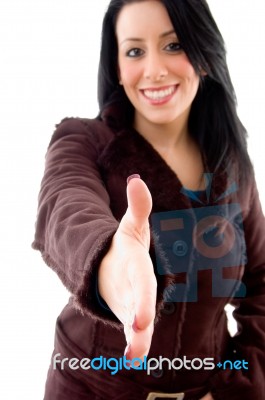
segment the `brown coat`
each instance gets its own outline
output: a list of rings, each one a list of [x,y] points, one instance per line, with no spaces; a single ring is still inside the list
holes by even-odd
[[[237,181],[235,176],[229,179],[223,173],[213,177],[209,198],[203,197],[201,202],[192,199],[183,192],[181,184],[176,175],[153,148],[133,129],[116,132],[108,126],[105,121],[70,118],[59,124],[52,138],[46,157],[46,167],[41,187],[34,248],[40,250],[46,263],[54,269],[73,296],[57,320],[55,351],[65,357],[121,357],[126,344],[120,324],[111,312],[99,304],[96,293],[98,264],[107,250],[118,224],[126,210],[126,178],[133,173],[139,173],[151,191],[153,202],[153,214],[166,211],[183,210],[197,210],[202,207],[220,206],[235,203],[241,206],[247,252],[247,264],[244,259],[244,248],[239,251],[238,263],[233,266],[221,266],[222,282],[231,283],[219,297],[213,295],[213,278],[215,267],[196,269],[196,255],[191,252],[186,272],[169,270],[167,255],[161,247],[159,232],[153,227],[151,253],[158,282],[157,320],[149,357],[188,358],[199,358],[213,357],[216,362],[237,359],[248,361],[249,370],[234,370],[218,368],[211,370],[168,370],[154,371],[149,377],[145,371],[124,370],[113,376],[107,371],[54,371],[50,368],[45,399],[145,399],[149,391],[174,392],[186,392],[185,400],[198,399],[208,391],[212,392],[214,398],[234,400],[265,399],[265,223],[254,181],[245,187]],[[224,307],[230,301],[238,306],[234,315],[238,322],[239,332],[234,338],[229,337]],[[184,288],[182,300],[163,302],[163,290],[170,283]],[[247,292],[238,298],[231,299],[241,277]],[[156,267],[158,262],[166,264],[170,274],[159,274]],[[196,279],[197,300],[189,301],[189,295]],[[224,193],[235,181],[238,187],[236,191]]]

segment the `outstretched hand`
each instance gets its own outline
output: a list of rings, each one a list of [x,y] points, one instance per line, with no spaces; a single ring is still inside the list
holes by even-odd
[[[101,262],[99,273],[99,293],[119,320],[123,323],[127,344],[125,351],[126,359],[138,358],[142,358],[149,353],[153,331],[155,314],[157,284],[153,269],[153,265],[149,255],[150,239],[150,232],[148,219],[152,206],[152,200],[150,192],[144,182],[137,175],[133,175],[128,183],[127,190],[128,208],[120,223],[119,227],[113,238],[111,246],[108,252]]]

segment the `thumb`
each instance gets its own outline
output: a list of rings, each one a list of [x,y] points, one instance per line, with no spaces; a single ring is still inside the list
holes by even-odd
[[[140,178],[139,174],[135,174],[130,176],[127,180],[128,184],[127,185],[127,193],[128,207],[126,215],[137,230],[141,231],[144,226],[148,223],[148,218],[150,214],[152,207],[152,198],[149,190],[145,183]]]

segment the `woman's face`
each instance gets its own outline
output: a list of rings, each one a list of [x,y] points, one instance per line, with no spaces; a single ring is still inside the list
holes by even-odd
[[[116,31],[118,46],[118,56],[119,78],[129,99],[135,108],[135,118],[138,127],[148,124],[170,124],[178,121],[180,117],[187,121],[191,105],[197,92],[199,84],[199,78],[181,47],[167,12],[163,4],[158,1],[149,0],[125,5],[120,12],[117,20]]]

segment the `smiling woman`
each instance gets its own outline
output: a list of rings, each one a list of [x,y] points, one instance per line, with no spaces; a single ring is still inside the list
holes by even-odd
[[[256,187],[253,169],[246,147],[246,132],[237,114],[235,96],[227,65],[224,42],[205,0],[111,0],[104,18],[98,80],[99,113],[96,119],[66,118],[58,125],[49,145],[39,199],[34,248],[40,250],[46,263],[53,268],[73,296],[57,320],[54,352],[46,383],[45,400],[115,399],[124,400],[167,398],[191,400],[227,399],[232,400],[264,397],[265,311],[265,224]],[[89,361],[112,359],[124,366],[114,378],[103,368],[87,369]],[[238,334],[232,338],[229,334],[224,307],[230,302],[236,307],[235,316],[239,327]],[[233,370],[221,368],[224,363],[234,365],[251,365],[251,369]],[[147,358],[150,374],[138,368]],[[82,368],[76,368],[80,360],[85,360]],[[181,360],[182,369],[173,360]],[[161,358],[169,362],[158,363]]]
[[[161,2],[153,1],[146,1],[137,3],[132,3],[125,6],[118,15],[116,26],[116,31],[118,47],[118,66],[119,82],[123,87],[128,99],[134,108],[134,127],[158,152],[178,175],[184,186],[193,189],[199,189],[204,184],[201,180],[203,172],[203,164],[200,151],[198,147],[188,134],[188,118],[192,103],[197,93],[200,82],[200,77],[194,69],[182,47],[178,39],[166,9]],[[186,158],[186,171],[179,167]],[[150,15],[147,21],[145,15]],[[201,72],[201,76],[206,74]]]

